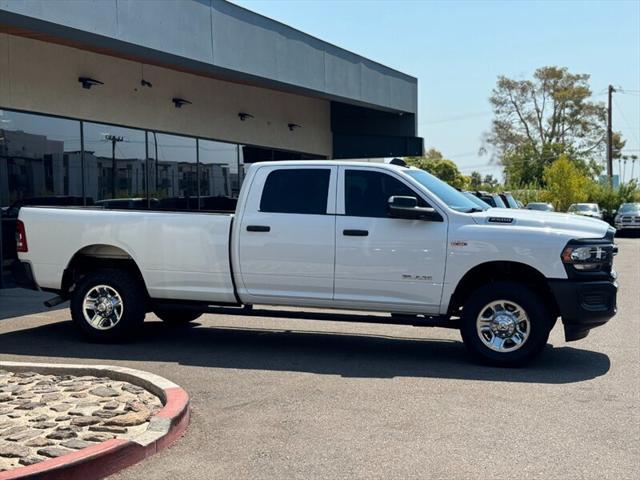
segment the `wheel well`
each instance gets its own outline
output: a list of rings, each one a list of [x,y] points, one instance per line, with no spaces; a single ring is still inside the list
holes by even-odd
[[[61,289],[63,295],[68,294],[82,277],[92,271],[103,268],[108,268],[124,270],[128,271],[136,277],[146,289],[143,277],[139,268],[131,256],[125,251],[120,248],[109,245],[91,245],[85,247],[80,250],[73,256],[63,274]]]
[[[556,301],[548,285],[547,279],[541,272],[530,266],[522,263],[514,262],[497,261],[480,264],[468,271],[459,282],[452,296],[448,310],[448,315],[456,315],[470,294],[479,287],[497,281],[510,281],[525,285],[541,296],[550,308],[554,319],[558,317],[559,311]]]

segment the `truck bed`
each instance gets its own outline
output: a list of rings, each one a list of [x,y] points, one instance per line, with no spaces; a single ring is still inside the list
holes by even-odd
[[[29,252],[21,256],[30,262],[37,284],[42,288],[59,289],[64,270],[74,256],[85,252],[105,258],[131,257],[138,266],[152,298],[206,301],[214,303],[228,303],[235,302],[229,255],[230,232],[234,214],[223,214],[180,212],[124,211],[78,208],[28,207],[21,209],[20,218],[27,232]]]

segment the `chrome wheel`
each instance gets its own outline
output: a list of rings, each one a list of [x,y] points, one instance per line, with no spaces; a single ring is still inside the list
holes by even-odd
[[[486,305],[481,309],[476,321],[477,333],[483,344],[492,350],[503,353],[514,351],[522,347],[526,342],[530,333],[530,321],[524,309],[516,303],[508,300],[495,300]]]
[[[119,293],[113,288],[107,285],[97,285],[89,290],[84,297],[82,310],[85,319],[90,326],[98,330],[109,330],[118,324],[123,314],[123,302]]]

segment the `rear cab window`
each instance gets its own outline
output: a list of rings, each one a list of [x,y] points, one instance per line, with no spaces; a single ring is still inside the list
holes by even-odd
[[[327,204],[331,170],[326,168],[306,168],[288,169],[284,168],[271,171],[266,178],[260,201],[259,211],[268,213],[309,214],[321,215],[327,213]]]

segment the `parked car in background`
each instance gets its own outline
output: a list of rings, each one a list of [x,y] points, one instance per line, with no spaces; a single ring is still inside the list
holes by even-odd
[[[109,209],[147,209],[147,198],[118,198],[116,199],[109,199],[96,201],[94,205]],[[158,200],[154,198],[149,200],[149,206],[152,208],[158,204]]]
[[[517,201],[510,192],[504,192],[499,194],[499,196],[503,201],[507,208],[521,208]]]
[[[474,191],[471,193],[478,198],[492,207],[503,208],[508,208],[502,199],[499,194],[482,191]]]
[[[548,203],[540,202],[531,202],[527,204],[526,209],[533,210],[550,212],[554,212],[555,210],[552,204]]]
[[[576,203],[569,206],[568,213],[585,216],[593,218],[602,219],[603,215],[598,205],[594,203]]]
[[[640,202],[633,203],[625,203],[620,206],[614,220],[615,228],[620,231],[625,229],[634,230],[640,229]]]
[[[460,191],[463,195],[481,208],[485,209],[487,208],[491,208],[492,206],[475,195],[471,192],[467,191]]]

